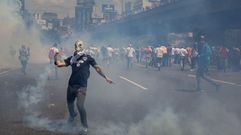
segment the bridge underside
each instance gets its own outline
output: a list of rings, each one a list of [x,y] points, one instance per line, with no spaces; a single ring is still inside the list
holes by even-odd
[[[224,41],[219,40],[224,38],[226,31],[231,30],[241,30],[241,15],[240,17],[241,9],[241,1],[231,0],[187,0],[176,4],[158,8],[139,14],[127,17],[125,19],[114,22],[101,26],[94,31],[94,38],[101,39],[117,36],[130,37],[139,37],[147,35],[151,35],[155,36],[157,40],[161,38],[165,38],[166,35],[171,32],[181,33],[188,32],[193,32],[194,34],[201,33],[208,35],[210,41],[216,44],[220,44]]]

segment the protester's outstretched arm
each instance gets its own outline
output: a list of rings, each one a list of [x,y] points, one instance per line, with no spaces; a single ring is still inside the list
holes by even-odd
[[[54,57],[55,63],[56,66],[59,67],[66,67],[67,66],[65,62],[61,59],[61,57],[59,53],[56,53]]]
[[[106,76],[99,65],[95,65],[94,67],[98,74],[104,78],[108,83],[112,84],[113,82],[110,78]]]

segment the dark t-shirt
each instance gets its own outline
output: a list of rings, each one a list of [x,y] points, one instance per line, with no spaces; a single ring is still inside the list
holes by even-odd
[[[77,61],[77,63],[73,63],[72,66],[70,62],[73,56],[71,56],[64,60],[67,66],[71,65],[72,69],[72,73],[69,80],[69,85],[74,86],[72,85],[77,85],[81,87],[87,87],[87,81],[89,77],[90,73],[90,71],[89,69],[91,64],[92,67],[96,65],[97,65],[97,64],[94,58],[93,58],[89,55],[85,55],[84,53],[84,55],[80,57]]]

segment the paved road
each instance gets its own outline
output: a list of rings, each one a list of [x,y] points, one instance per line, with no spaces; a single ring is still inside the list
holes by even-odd
[[[206,83],[203,84],[205,92],[199,92],[195,91],[195,74],[191,72],[187,71],[182,72],[174,66],[171,68],[164,68],[159,72],[153,68],[146,69],[140,64],[135,65],[133,69],[127,70],[123,64],[118,64],[103,68],[114,80],[115,84],[111,85],[107,84],[95,71],[92,71],[89,83],[86,104],[90,129],[90,135],[163,135],[167,134],[178,135],[239,135],[241,132],[241,112],[240,101],[241,89],[240,85],[241,81],[240,72],[234,73],[221,73],[211,72],[210,75],[218,81],[222,85],[220,91],[215,91],[213,86]],[[67,115],[65,97],[68,78],[70,72],[68,68],[60,69],[59,80],[47,80],[48,70],[44,64],[38,65],[30,65],[27,76],[22,75],[19,69],[8,69],[0,72],[0,87],[1,91],[0,104],[0,135],[51,135],[76,134],[79,126],[79,120],[76,120],[75,128],[70,128],[65,122]]]

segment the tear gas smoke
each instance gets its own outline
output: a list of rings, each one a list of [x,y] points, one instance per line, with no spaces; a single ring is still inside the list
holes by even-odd
[[[0,61],[2,64],[0,66],[6,67],[10,67],[19,65],[18,60],[18,49],[19,49],[21,45],[25,45],[30,48],[31,52],[39,52],[37,53],[31,53],[30,63],[31,62],[36,63],[41,62],[45,62],[47,59],[47,57],[41,57],[46,55],[46,47],[44,47],[41,43],[39,39],[39,34],[38,30],[33,27],[31,28],[27,28],[22,18],[19,13],[20,5],[18,5],[16,1],[9,2],[8,0],[4,0],[0,2],[0,9],[1,7],[2,11],[0,14],[1,21],[0,24],[0,39],[1,43],[0,48]]]
[[[205,99],[201,104],[199,110],[194,110],[190,113],[196,113],[200,115],[196,116],[193,116],[189,114],[178,113],[169,107],[165,109],[163,108],[156,109],[152,111],[148,114],[143,119],[136,123],[123,123],[119,124],[111,122],[107,122],[103,125],[99,125],[95,133],[102,135],[161,135],[205,135],[209,134],[218,135],[216,134],[223,135],[237,135],[241,132],[240,128],[241,124],[236,114],[231,113],[218,102],[214,100]]]
[[[0,62],[5,64],[3,65],[1,64],[0,66],[6,66],[13,63],[14,62],[10,61],[10,57],[8,54],[10,45],[16,43],[16,40],[14,43],[13,38],[14,37],[13,34],[14,34],[18,31],[15,30],[19,27],[23,27],[23,24],[19,22],[21,22],[22,21],[20,17],[17,15],[16,14],[16,9],[20,8],[19,7],[15,5],[11,7],[9,5],[6,0],[0,2],[0,7],[2,10],[2,12],[0,14],[1,21],[0,22],[0,39],[1,43],[0,48]]]
[[[24,113],[23,120],[27,126],[28,126],[35,129],[52,131],[56,132],[71,133],[77,133],[79,128],[75,127],[71,127],[68,124],[66,119],[56,120],[51,120],[46,116],[44,116],[42,111],[41,104],[49,99],[47,91],[45,89],[48,80],[49,70],[52,70],[48,67],[46,67],[44,73],[40,75],[36,81],[37,83],[36,85],[32,85],[25,87],[22,91],[17,93],[19,101],[19,107],[23,108],[25,112]]]
[[[20,93],[18,93],[19,99],[19,105],[25,109],[27,114],[32,113],[36,114],[40,110],[35,110],[35,108],[43,99],[47,97],[47,95],[44,91],[44,87],[45,87],[48,75],[46,71],[44,74],[40,75],[37,81],[37,85],[35,86],[28,86]],[[46,68],[46,70],[50,70],[48,69]]]
[[[20,65],[18,61],[18,50],[23,44],[30,48],[30,63],[46,63],[48,59],[47,54],[48,47],[40,42],[39,35],[39,31],[34,27],[26,26],[24,21],[19,13],[20,6],[17,1],[1,0],[0,5],[1,10],[0,15],[1,20],[0,23],[0,39],[1,43],[0,48],[0,64],[1,62],[0,68],[5,67],[12,68]],[[62,127],[59,129],[64,129],[65,126],[61,125],[62,121],[56,121],[54,122],[45,117],[42,116],[41,107],[37,106],[43,101],[48,99],[48,94],[44,91],[49,71],[49,67],[47,67],[42,74],[40,74],[36,80],[37,84],[35,85],[30,85],[26,87],[21,91],[17,93],[19,106],[24,109],[24,114],[23,118],[27,125],[34,128],[49,128],[47,129],[54,132],[56,128]],[[9,52],[12,51],[13,53]]]

